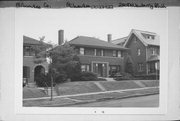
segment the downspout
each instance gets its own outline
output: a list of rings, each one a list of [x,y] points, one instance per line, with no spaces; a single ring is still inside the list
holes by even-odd
[[[147,54],[148,48],[148,46],[146,46],[146,75],[148,75],[148,65],[147,61],[148,59],[147,55],[148,53]]]

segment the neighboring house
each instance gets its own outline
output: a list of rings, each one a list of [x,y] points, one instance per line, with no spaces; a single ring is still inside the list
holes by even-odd
[[[124,54],[127,49],[123,47],[121,47],[115,44],[111,43],[111,36],[109,33],[108,38],[108,42],[93,37],[79,36],[75,38],[70,41],[69,42],[70,45],[74,46],[74,47],[77,51],[78,55],[80,59],[81,67],[82,71],[88,71],[96,73],[100,77],[107,77],[113,73],[116,72],[120,72],[124,71]]]
[[[133,65],[134,72],[132,73],[137,76],[142,76],[155,75],[159,75],[160,63],[159,64],[160,46],[160,42],[159,37],[156,33],[144,31],[132,29],[128,37],[123,38],[114,40],[111,42],[116,44],[129,49],[129,56],[131,60],[132,61],[128,61]]]
[[[112,43],[117,45],[124,46],[125,42],[127,39],[127,37],[122,37],[124,38],[120,38],[118,39],[112,40]]]
[[[48,72],[48,64],[46,60],[46,58],[36,58],[36,54],[37,54],[33,48],[35,47],[33,46],[38,46],[40,45],[40,41],[37,40],[26,36],[23,36],[23,80],[27,82],[28,83],[35,83],[35,77],[39,75],[40,73],[44,73],[44,74]]]

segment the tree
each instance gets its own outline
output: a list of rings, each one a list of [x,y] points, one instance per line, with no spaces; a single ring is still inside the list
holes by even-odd
[[[52,59],[52,63],[50,67],[51,69],[52,67],[55,71],[55,79],[56,83],[60,83],[65,81],[68,77],[69,78],[74,81],[74,80],[78,80],[80,77],[81,70],[80,66],[80,62],[78,57],[74,48],[67,43],[69,42],[67,42],[63,45],[61,45],[56,47],[49,51],[49,55]]]
[[[39,44],[35,45],[32,46],[33,51],[34,51],[36,56],[34,57],[39,58],[47,56],[45,54],[47,49],[52,48],[53,44],[52,46],[51,42],[46,43],[44,42],[45,40],[45,36],[41,36],[43,37],[39,37]]]
[[[125,60],[125,72],[133,75],[134,73],[133,61],[132,60],[130,56],[128,54]]]

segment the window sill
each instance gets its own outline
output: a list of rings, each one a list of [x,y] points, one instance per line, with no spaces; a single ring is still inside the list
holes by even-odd
[[[116,58],[123,59],[125,57],[118,57],[106,56],[100,56],[88,55],[83,55],[79,54],[78,56],[83,56],[92,57],[96,57],[109,58]]]

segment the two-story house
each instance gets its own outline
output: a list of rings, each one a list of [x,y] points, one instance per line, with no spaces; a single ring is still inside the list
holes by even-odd
[[[112,74],[111,73],[115,72],[119,72],[124,71],[124,53],[127,49],[125,47],[121,47],[115,44],[111,43],[111,36],[112,35],[108,34],[108,41],[104,41],[93,37],[81,36],[79,36],[75,38],[70,41],[69,42],[70,45],[75,46],[73,47],[77,50],[79,58],[80,58],[81,66],[82,71],[90,71],[95,73],[98,74],[99,77],[107,77]]]
[[[133,71],[135,76],[146,76],[153,75],[158,76],[159,74],[160,64],[159,64],[160,46],[159,35],[156,34],[156,33],[144,31],[132,29],[130,33],[127,37],[114,40],[111,42],[113,43],[129,49],[129,56],[131,59],[130,63],[132,63],[133,67]]]
[[[27,82],[28,84],[32,84],[35,83],[35,78],[41,73],[47,73],[48,71],[48,62],[47,64],[46,58],[36,58],[36,54],[37,54],[34,49],[35,46],[39,46],[40,45],[40,41],[37,40],[26,36],[23,36],[23,80]]]

